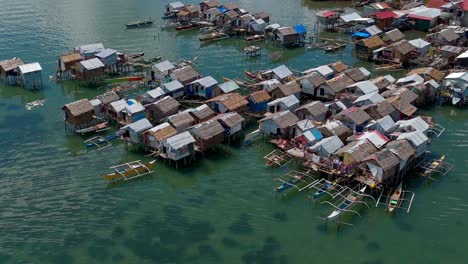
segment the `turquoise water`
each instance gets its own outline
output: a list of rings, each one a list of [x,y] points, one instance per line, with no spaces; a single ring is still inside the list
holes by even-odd
[[[104,91],[75,84],[60,85],[47,81],[47,87],[42,92],[30,92],[18,87],[1,87],[0,92],[0,193],[2,198],[0,202],[0,263],[309,263],[313,262],[340,263],[443,263],[466,263],[467,255],[465,242],[468,211],[466,139],[468,128],[468,111],[450,107],[433,107],[422,112],[434,116],[438,122],[447,128],[446,132],[431,144],[435,156],[447,153],[448,160],[456,164],[456,168],[438,183],[427,184],[414,179],[408,187],[417,193],[411,214],[400,213],[393,217],[386,214],[382,208],[359,208],[362,217],[350,217],[344,220],[355,225],[338,230],[331,224],[327,229],[319,218],[332,211],[329,207],[311,205],[304,194],[291,195],[283,199],[276,199],[272,190],[277,184],[273,180],[291,168],[269,169],[264,167],[263,156],[272,150],[271,145],[259,143],[260,147],[222,147],[217,153],[195,163],[189,168],[177,170],[163,164],[156,165],[157,173],[146,178],[109,188],[102,178],[108,167],[125,161],[145,159],[141,153],[120,143],[102,152],[86,152],[82,145],[83,137],[65,135],[60,107],[64,104],[85,97],[92,97]],[[340,59],[350,65],[367,65],[357,62],[350,54],[353,47],[347,47],[343,54],[325,54],[321,51],[285,50],[265,47],[266,53],[259,59],[246,60],[242,55],[243,41],[232,39],[200,47],[196,32],[177,33],[169,31],[160,31],[158,26],[148,29],[125,31],[123,24],[129,21],[150,16],[158,18],[164,5],[161,1],[93,0],[24,0],[1,2],[0,17],[0,58],[20,57],[27,62],[39,61],[43,67],[45,79],[54,73],[57,56],[80,44],[102,42],[107,46],[127,52],[145,51],[148,57],[162,56],[170,60],[198,57],[199,70],[218,79],[222,77],[240,77],[243,69],[253,70],[286,63],[294,69],[302,70]],[[346,6],[350,3],[314,3],[310,1],[239,1],[240,5],[251,11],[271,11],[273,21],[285,24],[303,23],[311,30],[316,10],[331,6]],[[27,111],[23,104],[38,99],[47,99],[44,107]]]

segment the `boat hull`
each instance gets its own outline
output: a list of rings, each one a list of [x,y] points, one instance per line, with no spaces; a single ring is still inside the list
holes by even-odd
[[[137,174],[136,171],[139,173],[142,173],[147,171],[147,169],[146,168],[150,169],[153,168],[156,162],[155,160],[152,161],[144,165],[147,167],[140,167],[134,169],[136,170],[131,169],[128,169],[122,172],[120,173],[122,174],[116,173],[110,173],[105,175],[104,178],[105,180],[109,180],[113,181],[123,179],[122,173],[125,177],[130,177],[135,175]]]

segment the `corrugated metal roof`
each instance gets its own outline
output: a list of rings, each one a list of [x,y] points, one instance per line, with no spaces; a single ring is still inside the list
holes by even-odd
[[[102,58],[106,58],[112,55],[117,53],[117,50],[111,49],[105,49],[95,55],[97,57]]]
[[[218,82],[211,76],[207,76],[200,79],[193,81],[191,84],[197,83],[206,88],[206,87],[210,87],[216,85]]]
[[[464,52],[458,56],[457,55],[457,59],[459,59],[468,58],[468,50]]]
[[[409,18],[423,19],[428,20],[432,20],[432,19],[440,16],[441,10],[436,8],[421,8],[417,11],[413,12],[408,15]]]
[[[98,99],[91,99],[93,100],[89,100],[89,102],[93,107],[95,106],[99,106],[102,102]]]
[[[375,131],[369,131],[365,132],[362,134],[357,136],[357,139],[366,139],[373,144],[376,148],[380,148],[386,144],[388,141],[389,143],[389,139],[378,131],[374,130]]]
[[[421,131],[415,131],[413,132],[405,133],[401,133],[398,137],[397,139],[406,139],[410,141],[415,147],[417,147],[421,145],[426,143],[428,141],[428,137],[424,135]]]
[[[195,140],[191,134],[187,131],[181,133],[167,139],[165,145],[166,145],[171,149],[177,150],[183,147],[195,142]]]
[[[176,80],[173,81],[168,83],[163,84],[164,89],[165,89],[170,92],[176,91],[185,87],[178,81]]]
[[[369,72],[365,67],[360,67],[359,70],[361,70],[361,71],[364,75],[366,78],[370,76],[371,74],[370,70]]]
[[[382,33],[382,29],[381,31],[377,26],[374,25],[370,26],[362,30],[368,33],[372,36],[377,35]]]
[[[419,38],[417,39],[416,39],[408,41],[410,44],[416,48],[421,49],[419,48],[424,48],[431,45],[432,44],[420,38]]]
[[[343,21],[347,23],[347,22],[351,22],[352,20],[362,18],[358,13],[355,12],[353,13],[342,15],[340,17]]]
[[[368,100],[372,103],[377,103],[381,102],[385,100],[378,92],[374,92],[372,93],[366,94],[359,97],[352,103],[356,104]]]
[[[375,84],[368,80],[364,81],[358,82],[349,86],[350,87],[355,87],[359,89],[362,93],[367,94],[378,92],[379,89],[378,88]]]
[[[277,67],[272,70],[274,74],[276,74],[280,79],[284,79],[285,78],[293,75],[293,73],[284,65],[282,65]]]
[[[79,63],[87,70],[92,70],[102,68],[106,66],[97,58],[93,58],[93,59],[82,61]]]
[[[236,82],[235,82],[231,80],[226,82],[225,82],[219,85],[219,87],[224,93],[228,93],[239,89],[239,87]]]
[[[425,132],[429,129],[429,125],[420,117],[418,115],[418,117],[411,119],[407,120],[403,120],[399,121],[396,123],[399,127],[401,129],[405,129],[405,130],[409,129],[413,131],[420,131],[424,133]]]
[[[312,152],[313,151],[319,151],[322,149],[326,151],[326,153],[331,154],[335,153],[335,152],[345,145],[343,143],[338,137],[339,136],[333,136],[331,137],[325,138],[311,147]]]
[[[141,103],[138,102],[131,105],[128,105],[121,111],[128,114],[134,114],[145,111],[145,109]]]
[[[168,4],[171,8],[176,9],[181,8],[185,6],[182,2],[178,1],[176,2],[175,2]]]
[[[383,77],[391,83],[393,83],[397,80],[391,75],[386,75]]]
[[[161,97],[161,96],[165,95],[165,92],[159,87],[156,88],[151,90],[146,93],[146,94],[150,96],[149,97],[154,99],[157,98]]]
[[[125,99],[121,99],[117,101],[115,101],[110,103],[110,107],[114,109],[117,112],[121,112],[127,105],[127,103]]]
[[[164,61],[153,65],[152,68],[153,69],[157,70],[161,72],[165,72],[174,69],[175,67],[170,61],[166,60]]]
[[[422,83],[424,82],[424,78],[416,74],[412,74],[414,75],[410,75],[403,78],[398,79],[397,84],[400,83]]]
[[[275,23],[273,24],[272,24],[266,27],[265,29],[270,29],[275,30],[281,27],[279,24]]]
[[[95,43],[97,44],[92,44],[82,45],[75,49],[77,50],[82,54],[86,54],[102,52],[100,51],[104,50],[104,45],[101,43]]]
[[[376,121],[379,125],[384,131],[385,132],[387,132],[391,130],[397,126],[391,117],[387,115],[388,116],[382,117],[384,118],[379,119]]]
[[[123,127],[120,129],[125,130],[130,129],[137,133],[140,133],[145,131],[153,127],[151,123],[145,118],[140,120],[139,120]]]
[[[295,105],[300,103],[296,96],[294,95],[290,95],[290,96],[279,98],[275,100],[268,103],[268,106],[275,105],[281,102],[287,107],[291,107]]]
[[[315,127],[313,120],[308,119],[304,119],[297,122],[296,124],[299,128],[300,130],[304,131],[309,130]]]
[[[322,65],[324,66],[321,66],[307,70],[308,71],[303,72],[304,74],[308,74],[314,72],[316,72],[322,75],[323,76],[327,76],[334,73],[333,69],[330,67],[326,65]]]
[[[36,63],[32,63],[20,65],[18,67],[21,73],[25,74],[26,73],[34,72],[38,71],[42,71],[42,69],[39,63],[35,62]]]

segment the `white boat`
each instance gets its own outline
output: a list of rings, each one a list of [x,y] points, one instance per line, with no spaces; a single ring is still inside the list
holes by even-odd
[[[328,217],[327,215],[327,220],[332,220],[337,218],[342,212],[351,208],[355,203],[355,202],[360,200],[363,198],[365,190],[366,190],[367,186],[366,186],[359,190],[358,193],[353,192],[349,193],[346,197],[340,204],[337,209],[332,212]]]

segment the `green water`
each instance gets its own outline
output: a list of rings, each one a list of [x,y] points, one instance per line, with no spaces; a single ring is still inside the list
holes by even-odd
[[[345,218],[355,226],[338,230],[332,224],[326,229],[323,221],[317,218],[331,212],[331,207],[310,205],[305,194],[292,195],[284,199],[276,199],[272,190],[277,184],[272,180],[290,169],[265,169],[262,157],[273,149],[265,143],[260,147],[222,147],[217,153],[196,162],[189,168],[178,170],[160,163],[156,167],[157,174],[108,189],[102,178],[108,167],[126,161],[145,158],[141,153],[116,142],[112,148],[99,152],[86,152],[82,145],[83,137],[65,135],[60,107],[64,104],[85,97],[90,98],[104,91],[70,83],[62,87],[46,80],[47,86],[42,92],[30,92],[18,87],[1,87],[0,92],[0,209],[0,263],[380,263],[467,263],[466,243],[468,207],[467,178],[468,111],[449,107],[435,107],[425,110],[448,130],[430,145],[435,155],[447,154],[448,160],[456,164],[456,168],[438,183],[426,184],[418,180],[412,180],[409,189],[417,193],[411,214],[400,213],[393,217],[386,214],[382,208],[358,208],[361,215]],[[326,54],[320,51],[286,50],[265,47],[266,52],[261,58],[246,60],[242,55],[243,42],[234,38],[200,48],[196,32],[177,33],[159,30],[159,26],[141,30],[124,31],[125,22],[150,16],[159,18],[164,3],[152,0],[80,0],[23,0],[19,1],[0,1],[0,58],[20,57],[27,62],[39,61],[44,69],[44,76],[53,75],[57,56],[80,44],[102,42],[107,46],[127,52],[145,51],[148,57],[162,56],[170,60],[198,57],[199,71],[219,79],[223,77],[240,77],[243,69],[255,70],[286,63],[294,69],[303,70],[340,59],[350,65],[369,65],[356,61],[351,55],[352,46],[338,54]],[[311,30],[317,10],[330,6],[347,7],[349,2],[318,3],[291,0],[245,1],[238,3],[249,10],[271,12],[273,21],[284,25],[303,23]],[[27,111],[23,104],[38,99],[47,99],[44,107]]]

